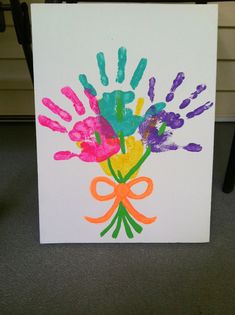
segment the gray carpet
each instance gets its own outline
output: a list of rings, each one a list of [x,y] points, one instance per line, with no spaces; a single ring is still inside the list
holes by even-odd
[[[35,145],[35,133],[33,124],[0,124],[0,291],[0,314],[25,314],[71,315],[76,314],[135,314],[192,315],[196,314],[235,315],[235,193],[223,194],[221,190],[234,124],[217,123],[216,129],[211,234],[211,242],[206,244],[105,244],[39,245],[38,223],[37,179]]]

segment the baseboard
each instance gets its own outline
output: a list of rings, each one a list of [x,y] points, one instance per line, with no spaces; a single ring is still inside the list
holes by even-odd
[[[35,122],[35,115],[0,115],[0,121],[1,123],[8,122],[20,122],[18,123],[25,122]]]
[[[235,122],[235,117],[216,117],[215,121],[218,122]]]

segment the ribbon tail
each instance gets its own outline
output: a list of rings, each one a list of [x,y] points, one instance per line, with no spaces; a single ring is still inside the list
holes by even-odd
[[[86,216],[84,217],[88,222],[97,224],[99,223],[103,223],[110,219],[113,214],[117,208],[119,204],[119,200],[117,197],[116,199],[112,206],[111,207],[103,216],[95,218],[90,217]]]
[[[138,221],[144,224],[150,224],[157,220],[157,216],[149,218],[150,217],[147,217],[136,210],[129,201],[129,200],[125,198],[125,199],[122,200],[123,203],[126,208],[127,211]]]

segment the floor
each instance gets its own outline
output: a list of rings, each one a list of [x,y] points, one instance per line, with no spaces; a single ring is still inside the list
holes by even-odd
[[[4,124],[0,125],[0,276],[0,314],[27,315],[42,314],[55,315],[86,315],[125,314],[190,315],[198,314],[211,315],[235,315],[235,190],[230,194],[224,194],[221,189],[235,123],[216,123],[211,232],[211,242],[206,244],[103,244],[39,245],[37,181],[35,142],[35,130],[33,124]]]

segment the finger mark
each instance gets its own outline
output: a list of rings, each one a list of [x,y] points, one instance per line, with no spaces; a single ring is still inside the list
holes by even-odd
[[[196,99],[200,93],[201,94],[207,87],[205,84],[201,84],[197,86],[195,91],[191,93],[189,97],[182,101],[182,102],[179,106],[180,109],[184,109],[185,108],[190,104],[191,100]]]
[[[200,152],[202,150],[202,146],[200,144],[190,143],[189,144],[183,147],[183,149],[191,152]]]
[[[53,120],[52,120],[46,116],[42,115],[39,115],[38,118],[38,120],[41,125],[46,127],[54,131],[63,133],[67,133],[67,129],[58,122]]]
[[[139,63],[136,68],[133,75],[131,80],[130,83],[131,86],[134,90],[137,87],[144,73],[145,69],[147,65],[147,60],[146,58],[142,58],[139,62]]]
[[[73,104],[74,108],[78,115],[83,115],[85,113],[85,109],[82,103],[74,91],[69,87],[64,87],[61,89],[61,93],[69,99]]]
[[[183,100],[179,107],[180,109],[184,109],[185,108],[191,103],[191,99],[187,98],[188,99]]]
[[[190,112],[189,111],[186,115],[186,117],[190,119],[195,117],[196,116],[200,115],[205,111],[209,109],[209,108],[213,106],[213,102],[207,101],[209,102],[207,102],[203,105]]]
[[[169,102],[173,100],[174,98],[174,93],[179,86],[181,85],[185,78],[185,76],[183,72],[179,72],[174,80],[171,88],[169,93],[167,94],[166,98],[166,102]]]
[[[72,120],[72,116],[66,111],[61,108],[52,101],[51,99],[47,98],[43,98],[42,101],[43,105],[47,107],[49,109],[54,113],[61,117],[64,120],[68,122],[70,122]]]
[[[155,101],[154,100],[155,95],[154,92],[155,87],[156,79],[155,77],[151,77],[149,80],[149,86],[148,95],[150,99],[151,102]]]
[[[117,73],[116,82],[121,83],[125,80],[125,69],[127,58],[127,53],[126,48],[122,47],[120,47],[118,51],[118,69]]]
[[[97,94],[97,93],[94,87],[89,83],[85,74],[80,74],[79,76],[79,80],[82,85],[85,88],[83,89],[90,91],[88,92],[94,96],[98,95]]]
[[[109,80],[106,73],[105,66],[105,58],[103,52],[100,52],[96,55],[98,67],[99,68],[100,76],[101,83],[105,86],[107,86],[109,84]]]
[[[206,89],[206,85],[204,84],[200,84],[202,85],[198,85],[196,88],[196,92],[195,90],[191,95],[191,99],[193,99],[198,98],[196,97]]]
[[[89,91],[85,89],[84,92],[87,97],[89,101],[90,107],[93,111],[94,113],[99,114],[100,114],[100,111],[98,101],[95,96],[92,95]]]
[[[54,154],[54,159],[57,160],[68,160],[74,157],[79,157],[79,155],[71,152],[69,151],[59,151]]]

